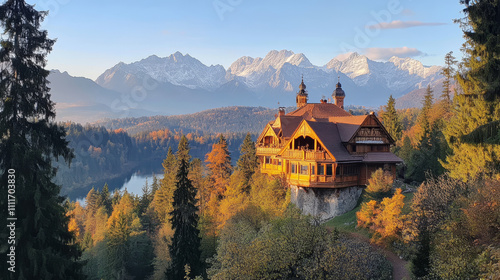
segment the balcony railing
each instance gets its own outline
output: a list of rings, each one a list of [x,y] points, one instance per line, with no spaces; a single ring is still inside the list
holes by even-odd
[[[316,160],[324,160],[328,158],[327,153],[322,151],[316,151],[296,150],[288,150],[282,155],[286,158],[295,159]]]
[[[328,157],[327,156],[326,152],[307,151],[306,150],[305,159],[310,160],[324,160]]]
[[[278,147],[263,147],[258,146],[256,152],[258,154],[274,155],[278,153],[282,148]]]
[[[288,150],[284,153],[284,157],[286,158],[299,159],[303,159],[304,155],[304,151],[300,150]]]

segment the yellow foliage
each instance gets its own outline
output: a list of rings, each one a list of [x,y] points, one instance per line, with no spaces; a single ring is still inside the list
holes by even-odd
[[[358,221],[358,226],[370,229],[373,233],[372,242],[377,243],[382,243],[387,240],[396,238],[400,238],[400,234],[403,227],[405,217],[402,213],[404,194],[403,196],[399,187],[392,198],[384,198],[380,204],[375,199],[363,204],[360,211],[356,214]]]
[[[370,200],[370,201],[362,205],[361,210],[356,213],[358,227],[371,228],[371,227],[373,223],[373,217],[378,216],[379,212],[380,214],[380,209],[377,207],[378,205],[377,201],[373,200]]]
[[[246,208],[248,204],[249,199],[247,194],[243,190],[243,179],[240,172],[236,171],[231,177],[231,181],[225,193],[225,197],[220,201],[219,210],[219,214],[217,218],[218,229],[221,229],[230,218],[240,211]]]
[[[500,145],[484,144],[477,145],[473,144],[462,143],[454,145],[454,154],[447,157],[447,162],[443,163],[443,167],[450,171],[450,177],[466,182],[471,179],[475,178],[479,175],[491,175],[497,173],[495,166],[499,164],[498,156],[500,153]]]
[[[212,145],[212,151],[206,155],[206,159],[207,167],[210,171],[210,178],[212,182],[215,191],[219,197],[223,195],[229,182],[229,178],[232,170],[229,154],[227,150],[227,144],[223,143],[216,143]]]
[[[76,238],[79,238],[80,234],[80,231],[78,226],[74,217],[71,217],[68,224],[68,231],[74,233]]]
[[[384,171],[380,168],[371,174],[371,178],[368,179],[369,184],[367,186],[366,191],[371,193],[386,192],[390,191],[392,188],[392,186],[394,179],[390,172],[386,171]]]
[[[286,209],[290,201],[290,197],[287,191],[288,189],[282,180],[268,176],[268,175],[257,172],[252,177],[251,181],[250,202],[272,216],[281,216]]]

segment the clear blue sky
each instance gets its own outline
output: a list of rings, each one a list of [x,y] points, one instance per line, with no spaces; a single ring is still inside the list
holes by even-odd
[[[461,29],[452,20],[463,16],[459,0],[434,1],[400,0],[309,1],[215,0],[120,0],[43,0],[36,3],[36,8],[40,10],[48,9],[50,13],[43,25],[51,38],[57,38],[57,42],[48,58],[48,68],[67,71],[72,75],[95,79],[103,72],[121,61],[130,63],[155,54],[163,58],[178,50],[184,54],[188,53],[207,65],[220,64],[226,68],[240,56],[264,57],[268,51],[286,49],[305,54],[314,65],[324,65],[332,58],[346,51],[356,51],[377,60],[385,60],[393,54],[402,57],[412,57],[421,61],[426,65],[443,65],[444,54],[452,50],[457,57],[461,57],[460,48],[463,41]]]

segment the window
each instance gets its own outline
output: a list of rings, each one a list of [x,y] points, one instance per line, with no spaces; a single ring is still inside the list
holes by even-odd
[[[308,166],[306,165],[300,165],[300,174],[305,175],[309,174],[308,173]]]
[[[315,175],[315,167],[313,164],[311,167],[311,175]]]
[[[271,164],[271,157],[270,156],[266,156],[265,159],[265,164]]]
[[[318,164],[318,175],[325,175],[325,172],[324,165],[320,164]]]
[[[296,174],[297,172],[297,164],[291,164],[291,173]]]
[[[326,164],[326,174],[327,176],[331,176],[332,174],[332,164]]]
[[[277,165],[280,166],[282,165],[282,161],[281,160],[277,160]]]
[[[345,176],[349,176],[358,175],[359,173],[359,167],[356,165],[351,164],[349,165],[344,165],[343,168],[343,175]]]
[[[337,178],[339,176],[341,176],[342,165],[338,164],[336,168],[336,174]]]

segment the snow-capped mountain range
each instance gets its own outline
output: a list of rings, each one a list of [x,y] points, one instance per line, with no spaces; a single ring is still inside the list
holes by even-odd
[[[222,65],[207,66],[188,54],[184,55],[178,52],[164,58],[154,55],[140,61],[129,64],[120,63],[104,72],[95,82],[105,87],[119,73],[137,75],[145,74],[156,80],[190,88],[200,88],[208,90],[213,90],[234,79],[243,78],[242,81],[250,88],[258,88],[267,84],[272,88],[282,87],[285,91],[293,91],[298,85],[297,81],[280,80],[280,70],[290,70],[295,67],[300,69],[304,72],[311,72],[311,70],[319,70],[335,78],[337,72],[344,74],[348,77],[358,86],[364,86],[374,81],[381,82],[384,87],[401,94],[422,82],[432,82],[441,77],[439,73],[442,67],[437,66],[425,66],[416,59],[392,57],[386,62],[373,61],[364,56],[357,53],[344,54],[336,57],[323,66],[314,66],[303,53],[296,54],[292,51],[284,50],[278,51],[272,50],[263,58],[259,57],[255,58],[245,56],[238,59],[226,71]],[[306,80],[315,78],[305,76]]]
[[[264,58],[244,56],[238,59],[227,69],[220,65],[207,66],[192,56],[178,52],[163,58],[154,55],[136,62],[126,64],[122,62],[107,70],[96,79],[95,86],[88,85],[87,88],[93,88],[98,85],[109,92],[114,92],[121,96],[130,95],[139,90],[145,93],[145,97],[141,97],[131,109],[152,114],[168,114],[191,113],[197,110],[236,105],[274,107],[295,105],[295,94],[301,81],[302,76],[307,87],[310,102],[318,102],[323,97],[329,98],[339,79],[346,94],[345,104],[377,107],[386,103],[390,94],[397,98],[430,85],[438,87],[442,82],[441,66],[425,66],[416,59],[393,57],[386,62],[373,61],[357,53],[348,53],[337,56],[322,66],[313,65],[304,54],[285,50],[272,50]],[[52,90],[57,103],[58,80],[64,80],[64,89],[70,88],[68,77],[57,78],[61,73],[53,72]],[[416,100],[415,106],[420,106],[420,100]],[[112,104],[104,104],[111,108]]]

